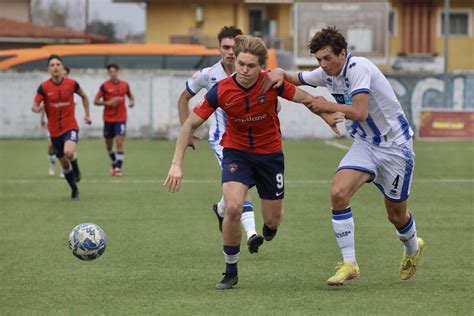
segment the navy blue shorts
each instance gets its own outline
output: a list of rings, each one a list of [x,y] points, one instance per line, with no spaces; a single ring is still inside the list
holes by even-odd
[[[103,132],[104,138],[113,138],[119,135],[121,136],[125,136],[126,134],[126,122],[104,122],[104,128]]]
[[[255,154],[235,149],[227,148],[223,148],[222,173],[222,183],[234,181],[247,185],[250,187],[256,186],[259,195],[261,199],[272,200],[284,199],[284,156],[282,152],[267,154]]]
[[[55,155],[59,158],[65,157],[64,156],[64,146],[66,142],[67,141],[71,141],[77,143],[79,140],[79,132],[76,130],[69,130],[63,134],[58,137],[51,137],[51,140]]]

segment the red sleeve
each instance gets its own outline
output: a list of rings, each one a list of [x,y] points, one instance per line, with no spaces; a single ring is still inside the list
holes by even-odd
[[[42,85],[40,85],[37,91],[37,93],[34,99],[34,101],[38,103],[38,104],[42,102],[43,100],[44,102],[44,93]]]
[[[210,105],[207,99],[207,97],[205,97],[203,101],[197,104],[193,110],[193,112],[201,118],[201,119],[206,120],[210,117],[215,110],[215,108]]]
[[[127,95],[130,99],[131,95],[131,92],[129,84],[127,82]]]
[[[278,95],[286,99],[291,101],[293,98],[296,92],[296,88],[295,85],[285,80],[284,80],[283,84],[277,89]]]
[[[103,97],[105,92],[105,88],[103,83],[100,87],[100,88],[97,94],[98,97]]]
[[[39,94],[36,94],[35,98],[34,99],[35,102],[39,104],[40,103],[44,100],[43,96]]]

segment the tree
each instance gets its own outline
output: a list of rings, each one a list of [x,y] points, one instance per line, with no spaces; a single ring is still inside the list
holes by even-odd
[[[64,3],[59,2],[58,0],[54,0],[45,8],[41,0],[33,0],[31,3],[32,22],[37,24],[54,26],[65,27],[67,26],[68,16],[68,11]]]
[[[99,34],[104,36],[111,41],[118,41],[116,37],[116,28],[114,23],[110,22],[105,22],[98,20],[94,20],[89,23],[89,24],[87,29],[89,33]]]

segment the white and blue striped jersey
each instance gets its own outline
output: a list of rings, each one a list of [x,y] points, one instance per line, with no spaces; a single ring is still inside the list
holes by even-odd
[[[186,81],[186,88],[189,93],[194,96],[203,88],[208,91],[219,81],[228,77],[228,76],[224,69],[221,61],[220,61],[210,67],[205,68],[194,74],[191,78]],[[209,132],[209,140],[211,144],[219,144],[225,131],[226,125],[226,116],[224,111],[219,107],[214,113]]]
[[[360,93],[366,93],[369,95],[368,102],[368,118],[364,121],[358,121],[346,120],[346,128],[348,132],[352,137],[362,139],[378,146],[387,147],[392,145],[392,143],[401,144],[412,138],[413,132],[408,122],[401,106],[393,90],[388,81],[378,68],[370,61],[366,58],[353,56],[349,53],[343,68],[340,74],[336,76],[329,76],[323,71],[321,67],[311,71],[299,72],[298,77],[302,84],[313,86],[326,86],[338,103],[351,106],[352,102],[352,97]]]

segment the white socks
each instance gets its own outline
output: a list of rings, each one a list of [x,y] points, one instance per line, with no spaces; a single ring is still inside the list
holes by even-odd
[[[247,240],[252,236],[256,234],[257,234],[255,226],[255,220],[254,215],[253,206],[252,202],[248,201],[245,201],[243,207],[243,212],[241,218],[241,222],[243,227],[246,232],[247,236]]]
[[[337,242],[341,250],[344,261],[349,263],[353,265],[357,264],[355,256],[355,248],[354,237],[355,227],[352,215],[351,208],[349,207],[343,210],[332,210],[332,223]]]
[[[56,155],[54,154],[48,154],[48,158],[50,162],[50,163],[54,164],[56,161]]]
[[[402,227],[396,231],[397,235],[402,243],[404,244],[404,251],[406,255],[411,256],[415,255],[418,250],[419,244],[418,246],[416,227],[414,219],[410,212],[410,218],[408,222]]]
[[[218,203],[217,207],[217,211],[219,215],[219,216],[224,217],[225,213],[225,201],[223,196],[222,196],[220,201]]]

